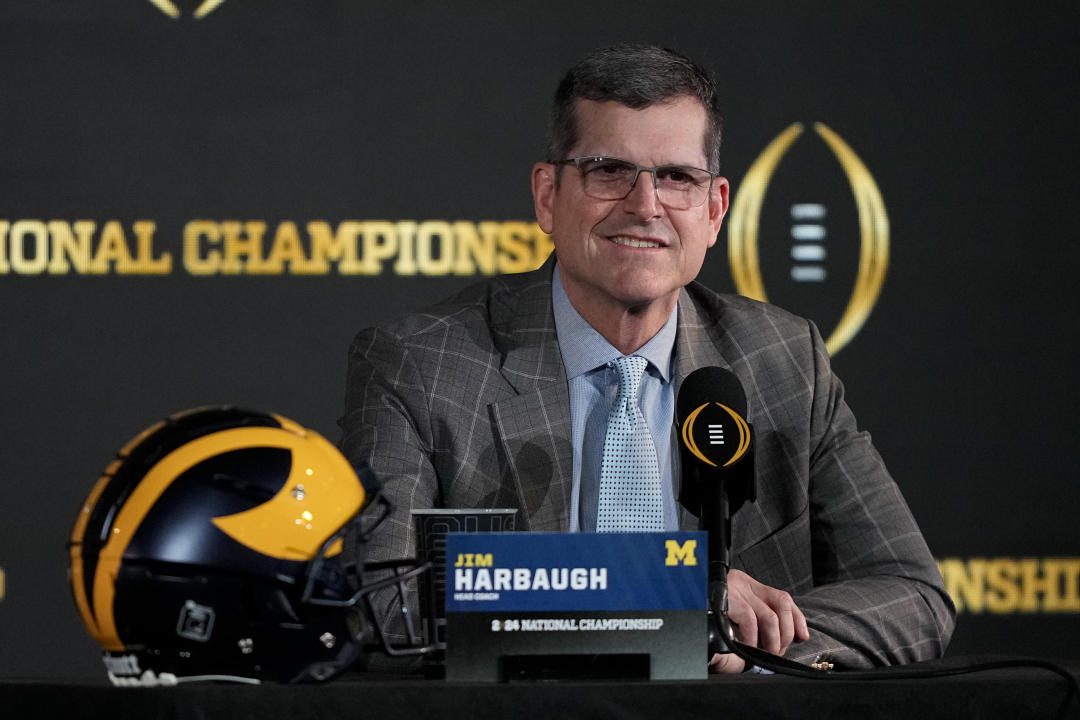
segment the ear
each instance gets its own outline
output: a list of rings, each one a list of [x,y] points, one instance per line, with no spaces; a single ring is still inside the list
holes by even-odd
[[[708,247],[713,246],[718,238],[721,225],[729,206],[729,192],[730,188],[728,180],[722,177],[717,177],[713,182],[708,201],[709,221],[712,239]]]
[[[556,167],[549,163],[540,162],[533,165],[531,184],[534,201],[534,210],[538,224],[544,232],[550,234],[552,230],[553,206],[555,198],[557,180],[556,175]]]

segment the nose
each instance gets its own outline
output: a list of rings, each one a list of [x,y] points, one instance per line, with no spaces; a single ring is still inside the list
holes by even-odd
[[[644,170],[640,170],[634,185],[623,201],[626,211],[644,218],[654,218],[662,215],[663,206],[658,197],[655,174]]]

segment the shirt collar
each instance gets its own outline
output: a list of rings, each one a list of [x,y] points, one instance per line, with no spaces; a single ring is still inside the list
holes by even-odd
[[[622,356],[621,352],[609,343],[603,336],[584,320],[571,303],[562,284],[559,269],[557,264],[552,279],[552,300],[556,331],[567,379],[575,378]],[[676,333],[678,309],[677,305],[662,328],[647,343],[632,354],[644,357],[659,373],[664,382],[668,382],[671,374],[671,365]]]

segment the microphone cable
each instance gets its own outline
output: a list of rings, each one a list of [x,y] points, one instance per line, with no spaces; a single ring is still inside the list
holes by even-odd
[[[922,663],[877,668],[872,670],[834,670],[831,664],[823,663],[821,667],[808,666],[741,643],[734,639],[734,625],[725,613],[716,613],[721,633],[730,650],[750,666],[754,665],[774,673],[824,681],[840,681],[844,680],[861,681],[891,679],[923,679],[961,675],[1007,668],[1033,668],[1052,672],[1065,680],[1067,690],[1062,710],[1067,709],[1074,698],[1080,698],[1080,684],[1076,675],[1060,664],[1036,658],[1005,656],[987,656],[984,660],[974,661],[970,658],[955,659],[953,666],[943,665],[950,660],[925,661],[935,665],[928,668]]]

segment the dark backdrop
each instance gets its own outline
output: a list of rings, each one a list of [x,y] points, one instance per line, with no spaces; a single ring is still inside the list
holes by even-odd
[[[852,405],[898,479],[963,608],[951,653],[1002,652],[1075,659],[1080,638],[1080,495],[1075,450],[1077,323],[1076,142],[1079,6],[1074,2],[680,2],[359,3],[228,0],[197,19],[200,2],[164,1],[7,2],[0,14],[0,373],[0,569],[0,677],[102,678],[101,666],[68,594],[64,545],[81,501],[117,448],[146,426],[175,411],[203,404],[234,403],[280,412],[336,440],[348,343],[356,331],[430,302],[476,279],[470,276],[395,273],[393,257],[379,274],[342,274],[339,262],[313,274],[193,274],[182,260],[185,230],[192,221],[262,221],[270,239],[283,222],[295,223],[305,244],[308,223],[399,222],[532,223],[529,165],[542,155],[549,97],[563,70],[589,48],[615,41],[644,40],[678,48],[717,71],[726,110],[722,168],[736,191],[755,158],[783,129],[798,121],[807,129],[778,166],[760,214],[762,274],[771,300],[815,319],[828,336],[851,292],[858,266],[858,217],[844,173],[811,125],[824,122],[858,154],[881,191],[889,223],[888,267],[880,296],[864,328],[834,357]],[[122,255],[112,220],[134,254],[137,221],[153,222],[153,257],[172,254],[169,272],[67,263],[35,254],[51,223],[94,222],[91,253],[103,259]],[[791,204],[814,203],[827,208],[824,282],[792,282]],[[709,285],[734,292],[726,227],[702,274]],[[461,249],[453,238],[430,247]]]

